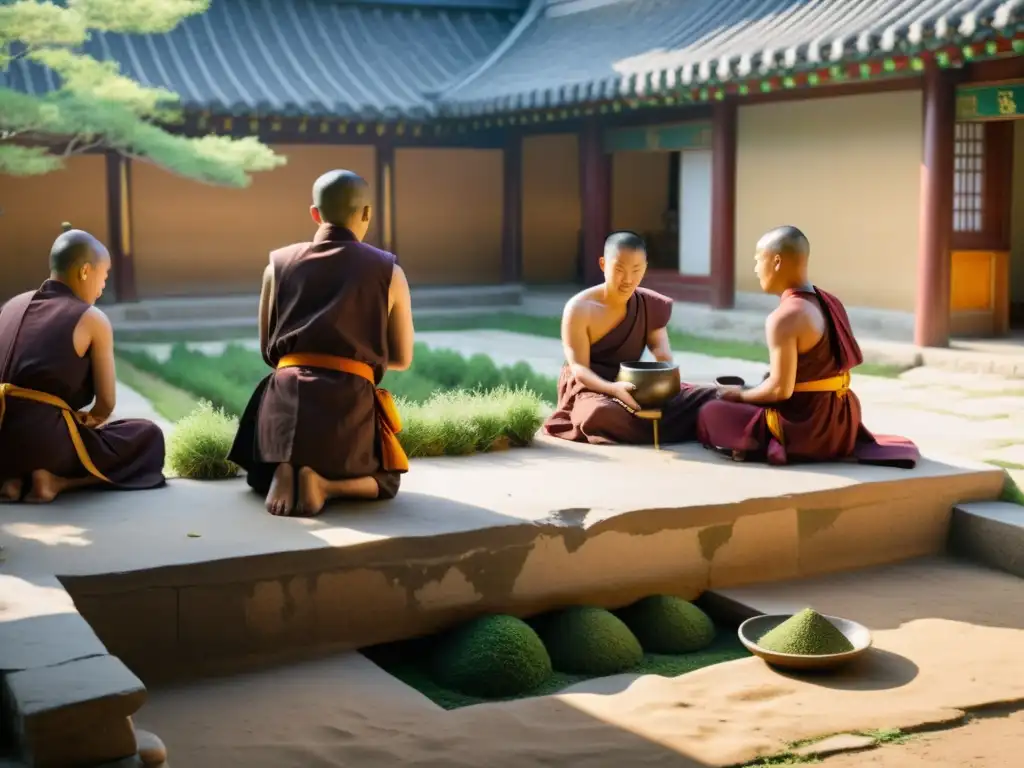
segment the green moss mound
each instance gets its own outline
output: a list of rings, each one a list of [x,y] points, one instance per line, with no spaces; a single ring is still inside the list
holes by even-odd
[[[808,607],[766,633],[756,642],[761,648],[778,653],[805,655],[821,655],[841,653],[852,651],[854,647],[841,631],[825,618]]]
[[[185,478],[204,480],[224,479],[236,476],[240,468],[227,459],[237,428],[237,421],[208,402],[202,401],[191,414],[178,421],[167,440],[166,459],[168,474]]]
[[[537,617],[533,623],[550,656],[555,669],[564,673],[602,676],[622,673],[635,667],[644,659],[641,644],[625,624],[609,611],[593,607],[574,606]]]
[[[664,595],[655,595],[640,600],[618,611],[617,615],[638,639],[645,652],[660,654],[682,654],[701,650],[712,644],[715,639],[715,627],[713,622],[700,608],[679,597]]]
[[[498,698],[522,695],[536,688],[547,680],[552,673],[552,662],[542,641],[530,626],[520,619],[505,615],[492,615],[474,620],[439,638],[432,650],[430,662],[431,676],[442,686],[465,694],[487,698]]]

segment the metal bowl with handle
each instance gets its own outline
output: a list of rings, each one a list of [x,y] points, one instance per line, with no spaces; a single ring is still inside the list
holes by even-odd
[[[645,361],[638,361],[620,364],[617,380],[632,383],[636,388],[632,393],[635,400],[642,408],[659,409],[681,392],[681,381],[680,372],[677,364],[669,362]]]

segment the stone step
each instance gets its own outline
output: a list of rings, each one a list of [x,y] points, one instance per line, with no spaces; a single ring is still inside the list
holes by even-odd
[[[1006,502],[993,501],[961,504],[954,507],[948,544],[950,552],[1007,572],[1024,579],[1024,506]]]
[[[130,303],[104,305],[104,310],[115,326],[155,322],[172,322],[183,324],[215,320],[234,321],[242,318],[254,322],[258,306],[258,295],[238,295],[233,296],[153,299]],[[433,309],[457,309],[471,307],[481,309],[518,306],[522,304],[524,288],[517,284],[504,285],[413,287],[411,293],[414,310]]]

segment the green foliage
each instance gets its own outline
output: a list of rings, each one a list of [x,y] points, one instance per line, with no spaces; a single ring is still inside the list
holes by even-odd
[[[678,654],[694,652],[708,647],[715,640],[715,627],[710,618],[695,605],[675,596],[655,595],[640,600],[618,611],[617,615],[636,636],[646,652],[662,654]]]
[[[439,635],[411,639],[362,649],[364,655],[386,671],[421,693],[443,708],[450,710],[496,700],[555,694],[572,685],[599,676],[594,674],[572,674],[555,669],[540,685],[521,692],[502,696],[465,693],[454,689],[439,680],[433,669],[433,663],[437,656],[436,649],[449,641],[450,634],[443,633]],[[739,641],[735,630],[720,631],[711,646],[698,652],[676,655],[645,654],[641,662],[630,669],[630,673],[641,675],[650,674],[666,677],[677,677],[705,667],[751,656]]]
[[[536,374],[527,366],[497,368],[491,361],[474,358],[468,361],[449,351],[434,351],[420,344],[416,350],[413,368],[399,376],[383,378],[396,398],[403,425],[399,439],[410,458],[459,455],[530,445],[547,412],[543,397],[527,386],[540,387],[553,395],[554,380]],[[167,396],[155,389],[145,375],[155,378],[208,404],[200,419],[203,423],[216,411],[220,419],[241,416],[258,382],[270,372],[260,354],[237,344],[229,344],[220,355],[210,356],[179,343],[172,347],[168,359],[161,361],[144,352],[121,350],[119,357],[132,368],[139,391],[154,402]],[[206,477],[196,468],[176,472],[183,477]],[[201,446],[189,446],[182,449],[188,455],[206,451],[206,441]],[[449,389],[447,381],[475,385],[474,389]],[[484,390],[483,383],[501,381],[494,390]],[[205,440],[200,433],[184,432],[190,439]],[[423,374],[422,369],[444,379],[440,382]]]
[[[541,640],[530,626],[518,618],[504,615],[493,615],[477,619],[457,628],[439,639],[431,655],[432,676],[445,687],[467,694],[490,698],[521,695],[539,687],[552,673],[552,662]]]
[[[536,394],[527,390],[512,390],[502,388],[489,391],[438,391],[425,402],[419,404],[403,400],[398,403],[403,422],[403,429],[398,438],[410,457],[455,456],[510,447],[523,447],[531,442],[544,420],[544,404]]]
[[[597,607],[574,606],[537,617],[532,623],[546,647],[554,668],[562,672],[603,676],[625,672],[637,666],[643,659],[643,651],[638,640],[626,625],[611,612]]]
[[[171,474],[181,477],[202,480],[226,479],[237,475],[239,468],[227,459],[237,428],[237,422],[222,411],[215,409],[209,402],[201,402],[193,413],[177,422],[167,441],[167,464]]]
[[[116,62],[96,60],[80,48],[95,31],[142,35],[168,33],[187,17],[206,12],[211,0],[69,0],[64,4],[39,0],[17,0],[0,4],[0,70],[6,70],[16,58],[51,69],[60,83],[59,89],[36,96],[0,86],[0,173],[32,176],[61,168],[65,158],[84,149],[104,147],[156,164],[178,174],[212,184],[241,187],[249,185],[251,173],[273,169],[287,161],[252,137],[237,139],[220,136],[193,138],[168,133],[165,128],[182,121],[179,97],[166,89],[146,87],[121,73]],[[32,144],[41,139],[45,145]]]

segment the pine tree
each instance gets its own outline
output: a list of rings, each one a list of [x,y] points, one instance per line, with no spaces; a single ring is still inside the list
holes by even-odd
[[[92,31],[132,34],[160,34],[170,32],[184,18],[207,11],[210,0],[0,0],[0,174],[33,175],[60,169],[68,156],[95,148],[113,149],[133,158],[149,161],[183,176],[212,184],[240,187],[249,185],[251,173],[272,169],[287,161],[253,137],[238,139],[212,135],[192,139],[166,130],[183,120],[178,96],[166,89],[145,87],[121,73],[115,62],[98,60],[82,50]],[[25,94],[8,87],[4,75],[18,58],[49,68],[58,77],[59,89],[40,95]]]

